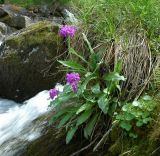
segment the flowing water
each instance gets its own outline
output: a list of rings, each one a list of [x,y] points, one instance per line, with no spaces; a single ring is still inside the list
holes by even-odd
[[[31,141],[41,136],[43,130],[46,124],[46,121],[42,121],[38,122],[38,121],[34,122],[37,118],[46,113],[49,111],[48,106],[50,102],[48,91],[42,91],[34,97],[26,101],[22,104],[18,104],[13,101],[2,99],[0,99],[0,156],[18,156],[17,152],[25,148],[25,145]],[[61,91],[63,90],[63,86],[59,85],[55,87]]]

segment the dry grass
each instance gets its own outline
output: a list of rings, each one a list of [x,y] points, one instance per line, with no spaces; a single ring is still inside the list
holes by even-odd
[[[123,67],[122,74],[127,78],[126,80],[122,85],[122,98],[126,100],[137,99],[141,95],[148,85],[148,84],[152,78],[152,74],[154,74],[154,81],[159,88],[160,84],[160,58],[154,55],[152,55],[147,37],[146,38],[145,32],[140,32],[133,31],[133,32],[129,34],[125,34],[117,35],[116,39],[117,40],[108,42],[100,43],[94,47],[92,48],[97,52],[103,51],[105,54],[104,58],[104,62],[109,70],[113,71],[115,65],[119,59],[122,59],[123,63]],[[84,41],[80,34],[78,34],[77,37],[74,42],[73,40],[72,46],[76,48],[83,56],[87,57],[87,52]]]
[[[115,45],[111,44],[110,48],[106,53],[105,59],[105,63],[112,66],[111,63],[115,62],[114,63],[114,65],[115,65],[118,59],[122,59],[123,63],[123,74],[127,79],[122,85],[122,97],[123,97],[127,100],[132,100],[130,99],[138,98],[143,92],[149,82],[155,66],[157,62],[157,58],[154,58],[151,54],[151,53],[147,38],[145,34],[146,33],[140,33],[132,32],[134,33],[121,35],[117,41],[116,40],[114,44]]]

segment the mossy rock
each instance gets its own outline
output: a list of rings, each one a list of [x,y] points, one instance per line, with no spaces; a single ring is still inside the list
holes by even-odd
[[[83,134],[80,132],[78,132],[78,133],[69,144],[66,144],[65,139],[66,135],[66,131],[63,130],[59,131],[54,127],[50,127],[45,134],[38,139],[30,143],[26,148],[21,154],[20,156],[69,156],[74,153],[78,151],[89,144],[89,141],[88,141],[83,138]],[[104,156],[104,151],[93,152],[92,150],[93,146],[78,154],[80,156]]]
[[[50,22],[44,21],[33,24],[26,28],[21,30],[6,38],[5,42],[5,46],[0,54],[0,95],[1,97],[13,99],[18,101],[22,101],[34,95],[38,92],[42,90],[48,89],[54,86],[55,83],[60,81],[62,77],[62,74],[53,75],[58,72],[57,68],[59,64],[57,63],[56,59],[58,55],[64,53],[64,50],[62,38],[58,34],[59,27]]]
[[[106,140],[103,146],[100,147],[97,152],[93,152],[93,148],[98,142],[88,148],[81,153],[76,156],[133,156],[159,156],[160,150],[160,142],[159,144],[160,136],[160,127],[159,129],[160,121],[159,112],[160,108],[158,105],[157,107],[154,119],[155,120],[157,124],[153,123],[152,123],[147,127],[143,127],[140,132],[138,138],[135,139],[130,137],[123,131],[118,126],[113,128],[112,132],[110,134]],[[32,142],[27,146],[25,150],[21,156],[70,156],[71,154],[76,152],[89,145],[89,141],[85,140],[83,136],[83,132],[81,131],[77,132],[70,144],[66,145],[65,141],[66,131],[64,130],[59,131],[57,130],[55,125],[51,127],[48,127],[46,133],[36,140]],[[160,96],[159,98],[158,103],[160,100]]]

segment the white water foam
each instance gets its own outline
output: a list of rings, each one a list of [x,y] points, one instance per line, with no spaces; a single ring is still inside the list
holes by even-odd
[[[0,46],[1,46],[3,42],[1,40],[0,42]]]
[[[48,106],[50,102],[49,95],[48,91],[42,91],[34,97],[26,101],[25,101],[23,105],[20,105],[12,101],[0,99],[0,156],[13,156],[15,152],[21,148],[22,148],[22,142],[24,146],[25,145],[24,141],[31,141],[37,138],[41,135],[41,132],[44,127],[44,123],[33,124],[32,122],[40,116],[45,113],[49,111]],[[63,86],[58,84],[56,87],[59,91],[63,91]]]

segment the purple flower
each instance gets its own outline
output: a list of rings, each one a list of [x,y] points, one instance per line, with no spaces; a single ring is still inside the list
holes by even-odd
[[[65,25],[61,27],[60,30],[60,35],[64,37],[69,37],[67,36],[74,37],[75,33],[77,30],[75,26]]]
[[[80,77],[79,73],[69,73],[71,74],[66,74],[66,79],[68,84],[69,83],[70,84],[74,93],[76,93],[78,89],[78,82],[80,81]]]
[[[78,84],[76,83],[72,83],[71,86],[74,93],[76,93],[78,89]]]
[[[67,83],[72,84],[72,83],[76,83],[80,80],[80,76],[79,73],[69,73],[71,74],[66,74],[66,77]]]
[[[55,89],[51,89],[49,92],[50,98],[53,99],[59,94],[59,91],[58,90],[54,88]]]

